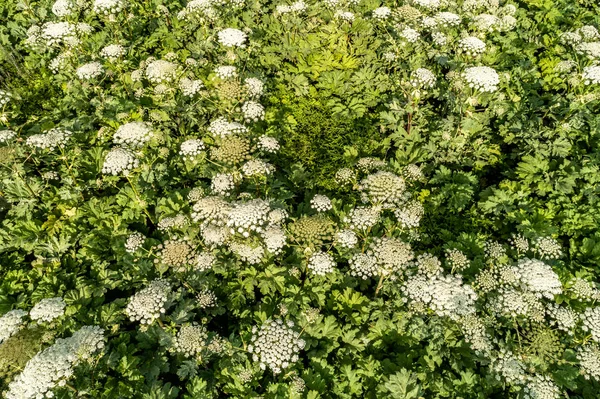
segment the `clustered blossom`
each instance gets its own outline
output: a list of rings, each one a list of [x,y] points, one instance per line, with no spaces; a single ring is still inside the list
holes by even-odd
[[[242,105],[241,109],[245,119],[248,121],[255,121],[263,120],[265,115],[265,111],[264,107],[260,104],[254,101],[248,101]]]
[[[0,143],[4,143],[3,144],[8,142],[15,138],[17,134],[15,131],[11,130],[0,130]]]
[[[2,107],[6,105],[10,100],[12,96],[10,93],[3,90],[0,90],[0,107]]]
[[[587,85],[596,84],[600,84],[600,66],[596,65],[592,65],[594,66],[589,66],[584,68],[582,74],[582,78],[586,86]]]
[[[180,148],[179,154],[181,155],[183,160],[191,160],[201,154],[205,147],[203,140],[199,139],[190,139],[181,143]]]
[[[468,55],[473,56],[477,56],[482,54],[485,52],[486,46],[485,42],[484,42],[478,38],[473,36],[469,36],[459,40],[458,45],[459,49]]]
[[[576,355],[579,362],[580,370],[581,374],[587,379],[595,379],[596,381],[600,381],[600,347],[595,344],[589,344],[580,348],[579,348]]]
[[[422,218],[424,214],[424,208],[420,201],[412,200],[407,202],[403,207],[395,209],[394,214],[398,221],[403,228],[409,229],[418,227]]]
[[[257,147],[261,150],[268,153],[275,153],[280,150],[280,145],[276,138],[265,135],[261,135],[263,136],[260,136],[257,143]]]
[[[391,14],[391,11],[389,7],[380,7],[373,10],[373,18],[377,20],[384,20],[388,18]]]
[[[517,358],[513,353],[503,349],[498,353],[491,366],[492,370],[497,374],[497,378],[499,381],[501,376],[508,384],[519,384],[524,382],[526,374],[525,371],[525,365],[520,361]]]
[[[251,159],[245,163],[242,167],[242,172],[246,177],[267,176],[273,173],[274,169],[274,166],[262,160],[258,159]]]
[[[336,18],[344,21],[351,22],[355,19],[355,15],[351,12],[347,11],[339,10],[334,14],[335,19]]]
[[[218,66],[215,70],[215,74],[221,79],[227,79],[237,77],[238,74],[237,69],[235,66]]]
[[[157,225],[157,229],[161,231],[166,231],[174,229],[180,229],[188,225],[189,223],[188,217],[184,214],[178,214],[174,216],[165,217],[160,220]]]
[[[520,276],[519,280],[523,289],[533,293],[537,296],[549,299],[553,299],[555,295],[562,294],[562,285],[558,277],[551,267],[543,262],[535,259],[521,259],[516,266],[513,266],[514,275]]]
[[[243,31],[236,29],[232,28],[229,28],[222,30],[217,34],[219,43],[226,47],[241,47],[241,48],[245,47],[245,43],[247,36]]]
[[[187,357],[198,357],[206,348],[208,340],[208,334],[206,330],[203,326],[195,325],[188,325],[181,327],[173,341],[173,350]]]
[[[24,310],[16,309],[8,312],[1,317],[0,318],[0,344],[4,341],[9,338],[18,331],[21,327],[23,323],[23,318],[28,314]]]
[[[49,130],[42,134],[36,134],[29,136],[26,140],[27,145],[41,149],[46,149],[53,150],[58,147],[59,148],[64,147],[71,136],[72,132],[68,130],[60,128],[54,128]]]
[[[460,272],[466,270],[470,266],[470,262],[467,256],[461,251],[457,249],[447,249],[445,252],[447,262],[452,269]]]
[[[138,321],[144,324],[150,324],[159,317],[166,311],[165,307],[171,287],[166,280],[158,279],[153,281],[145,288],[139,291],[131,297],[129,302],[124,311],[129,317],[131,321]]]
[[[187,265],[192,264],[194,260],[195,254],[190,242],[185,240],[175,239],[173,240],[166,240],[164,243],[157,246],[157,257],[154,261],[154,263],[158,263],[175,268],[178,271],[183,271]]]
[[[247,128],[244,126],[236,122],[228,122],[224,117],[219,117],[211,122],[207,130],[212,134],[216,136],[223,137],[233,134],[242,134],[247,132]]]
[[[64,386],[67,380],[74,375],[74,367],[83,361],[89,361],[95,352],[104,348],[104,332],[99,326],[84,326],[68,338],[60,338],[51,346],[38,353],[27,362],[23,370],[9,384],[5,395],[7,399],[38,399],[55,397],[51,390],[58,386]]]
[[[127,123],[119,127],[113,137],[114,144],[115,143],[125,147],[135,148],[139,148],[145,145],[152,137],[152,128],[149,123],[136,121]]]
[[[264,248],[260,245],[256,245],[254,246],[243,243],[237,242],[233,242],[228,244],[228,248],[238,257],[243,261],[252,264],[259,264],[262,260],[264,256]]]
[[[89,80],[97,78],[101,76],[104,72],[104,68],[100,62],[90,62],[79,67],[76,71],[77,76],[82,80]]]
[[[117,175],[122,174],[126,176],[130,173],[129,172],[139,166],[139,161],[133,152],[127,149],[119,147],[115,147],[109,151],[105,159],[102,169],[103,174]]]
[[[533,243],[536,253],[543,259],[559,259],[562,255],[561,245],[556,240],[551,237],[538,237]]]
[[[60,18],[68,16],[75,11],[77,7],[74,1],[70,0],[58,0],[52,5],[52,10],[53,14]]]
[[[193,262],[193,266],[195,271],[201,272],[206,271],[212,268],[216,260],[216,256],[210,253],[206,252],[202,252],[195,255]]]
[[[271,209],[269,203],[261,199],[254,199],[247,202],[241,202],[234,205],[230,210],[228,214],[227,227],[229,227],[231,234],[241,234],[245,237],[247,237],[253,232],[259,233],[263,231],[268,219],[268,214]]]
[[[235,187],[235,183],[233,175],[224,173],[218,173],[212,178],[211,185],[211,190],[216,194],[225,196],[230,194]]]
[[[187,97],[192,97],[199,93],[204,88],[204,84],[202,80],[198,79],[194,80],[188,78],[184,78],[180,80],[179,86],[181,90],[183,95]]]
[[[580,316],[582,323],[582,329],[587,332],[591,335],[593,341],[600,343],[600,307],[596,307],[592,308],[587,308]]]
[[[279,374],[293,363],[297,362],[299,358],[299,351],[304,348],[305,344],[304,340],[300,339],[299,334],[293,330],[294,323],[290,321],[284,323],[281,319],[273,320],[269,319],[264,322],[260,328],[253,327],[252,332],[253,334],[251,342],[247,350],[253,354],[253,360],[259,363],[260,368],[264,370],[268,367],[272,370],[274,374]]]
[[[443,27],[454,27],[460,25],[461,21],[461,17],[459,15],[449,12],[440,12],[435,15],[435,19],[438,24]]]
[[[377,237],[373,241],[369,247],[369,254],[374,255],[377,262],[380,267],[379,273],[386,275],[393,273],[399,273],[403,271],[414,258],[414,254],[409,243],[404,242],[398,238],[386,237],[381,238]]]
[[[548,315],[551,319],[551,324],[556,326],[558,330],[562,331],[568,334],[572,335],[573,331],[577,324],[578,318],[576,314],[572,309],[554,304],[552,304],[548,307],[547,312]]]
[[[126,51],[124,47],[124,46],[117,44],[106,45],[100,52],[100,55],[103,57],[108,59],[113,62],[124,55]]]
[[[365,280],[379,275],[380,271],[380,268],[378,264],[377,259],[375,256],[364,253],[357,253],[348,261],[350,268],[350,274],[355,277],[361,278]]]
[[[54,297],[52,298],[47,298],[43,299],[36,304],[30,311],[29,315],[31,320],[41,322],[51,322],[56,319],[64,315],[66,306],[66,304],[62,298],[58,297]]]
[[[400,31],[400,36],[410,43],[414,43],[418,41],[420,37],[420,34],[415,30],[411,28],[405,28],[401,33]]]
[[[244,82],[244,86],[247,92],[250,97],[259,97],[263,94],[264,90],[264,82],[257,78],[247,78]]]
[[[173,81],[176,77],[178,65],[172,62],[164,60],[155,60],[147,64],[145,71],[145,75],[147,79],[151,82],[156,84],[163,83],[167,83]]]
[[[314,275],[318,275],[323,276],[334,271],[336,264],[331,254],[323,252],[316,252],[309,257],[308,263],[308,267]]]
[[[96,13],[101,14],[109,15],[110,14],[116,14],[120,12],[124,9],[126,4],[123,0],[94,0],[92,8]]]
[[[279,14],[283,14],[295,12],[296,13],[300,13],[305,11],[307,7],[306,3],[302,0],[298,0],[290,5],[278,5],[276,8],[276,13]]]
[[[128,237],[125,243],[125,248],[128,253],[134,253],[138,250],[141,249],[145,241],[146,237],[142,234],[138,232],[132,232]]]
[[[498,85],[500,81],[497,72],[492,68],[485,66],[480,66],[476,67],[467,67],[463,73],[463,76],[470,88],[486,93],[490,93],[494,92],[498,89]]]
[[[404,202],[405,198],[406,183],[403,178],[390,172],[384,171],[379,171],[369,175],[360,182],[359,189],[361,192],[361,200],[366,203],[367,202],[380,205],[387,208],[392,208]]]
[[[355,230],[366,230],[374,226],[378,223],[380,219],[381,209],[377,207],[357,207],[352,209],[344,220],[344,222],[348,223],[350,229]]]
[[[549,376],[541,375],[536,375],[529,378],[523,390],[525,399],[558,399],[562,396],[559,388]]]
[[[358,238],[356,234],[351,230],[342,230],[337,233],[335,237],[336,243],[345,248],[354,248],[358,242]]]
[[[311,199],[310,203],[312,208],[319,212],[324,212],[328,211],[332,209],[332,205],[331,200],[327,197],[323,195],[317,194]]]
[[[436,78],[434,74],[429,70],[425,68],[419,68],[413,72],[411,76],[410,83],[413,87],[417,88],[421,88],[428,89],[434,87],[436,82]]]

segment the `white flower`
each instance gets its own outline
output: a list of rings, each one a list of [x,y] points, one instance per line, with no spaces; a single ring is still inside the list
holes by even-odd
[[[376,8],[373,12],[373,18],[379,20],[384,20],[388,18],[391,14],[391,9],[388,7],[383,6],[383,7]]]
[[[197,156],[201,154],[201,153],[205,148],[204,142],[199,139],[190,139],[181,143],[179,154],[182,155],[183,160],[190,160]]]
[[[52,12],[59,18],[68,16],[73,13],[76,9],[76,5],[73,1],[69,0],[57,0],[52,7]]]
[[[424,207],[419,201],[413,200],[408,202],[402,207],[394,210],[394,214],[399,222],[403,228],[409,229],[418,227],[422,218],[424,214]]]
[[[585,85],[598,84],[600,84],[600,66],[596,65],[592,66],[585,67],[582,73],[582,78],[584,82]]]
[[[171,288],[169,284],[166,280],[158,279],[153,281],[145,288],[134,294],[125,308],[125,312],[129,317],[131,321],[138,321],[144,324],[150,324],[166,311],[165,307]]]
[[[267,176],[273,173],[274,169],[274,166],[266,162],[259,159],[251,159],[245,163],[242,167],[242,172],[246,177]]]
[[[271,210],[268,202],[261,199],[254,199],[247,202],[238,202],[228,211],[228,219],[226,224],[230,229],[231,234],[235,234],[237,233],[247,237],[253,232],[261,233],[266,225],[268,218],[268,214]]]
[[[227,79],[237,77],[237,68],[234,66],[217,66],[219,67],[215,68],[215,73],[219,78],[223,79]]]
[[[390,172],[384,171],[380,171],[369,175],[361,181],[358,188],[361,192],[361,200],[366,203],[368,202],[379,205],[385,208],[392,208],[405,202],[405,195],[406,185],[405,181],[402,177]]]
[[[410,43],[414,43],[418,41],[420,36],[420,34],[415,30],[411,28],[405,28],[401,33],[400,31],[400,36]]]
[[[127,123],[119,127],[113,137],[113,141],[117,144],[131,148],[139,148],[144,146],[152,137],[152,128],[150,124],[145,122],[136,121]]]
[[[90,62],[79,67],[76,71],[77,76],[82,80],[90,80],[96,78],[100,76],[104,73],[104,68],[100,62]]]
[[[53,397],[52,389],[58,386],[64,386],[66,382],[74,373],[74,367],[83,361],[89,361],[95,352],[104,347],[104,342],[103,330],[97,326],[84,326],[70,337],[57,339],[53,345],[38,353],[27,362],[23,370],[11,381],[5,394],[7,399],[40,399]]]
[[[600,347],[595,344],[589,344],[578,349],[577,354],[577,358],[580,364],[580,370],[582,375],[587,379],[593,378],[597,381],[600,381]]]
[[[100,51],[100,55],[103,57],[108,59],[114,62],[117,59],[121,57],[125,54],[125,49],[122,45],[116,44],[112,44],[107,46],[106,46]]]
[[[299,360],[299,351],[304,348],[305,342],[301,340],[299,334],[291,328],[295,325],[291,322],[284,323],[280,318],[274,321],[269,319],[265,321],[259,329],[255,327],[252,328],[253,336],[247,350],[253,354],[253,361],[259,362],[259,366],[264,370],[268,367],[272,370],[274,374],[278,374],[291,365]]]
[[[265,152],[271,153],[275,153],[280,149],[280,145],[276,138],[264,135],[261,135],[258,140],[257,145],[259,149]]]
[[[347,11],[339,10],[334,14],[335,19],[336,18],[344,21],[351,22],[355,19],[355,15],[351,12]]]
[[[23,323],[23,319],[28,313],[24,311],[19,309],[15,309],[17,310],[12,310],[3,315],[0,319],[0,344],[7,339],[19,331]]]
[[[313,274],[323,276],[334,271],[336,264],[331,254],[323,252],[317,252],[310,256],[308,263],[308,267],[312,272]]]
[[[246,121],[255,121],[263,120],[265,115],[265,111],[264,107],[260,104],[254,101],[248,101],[242,105],[242,112]]]
[[[230,28],[225,29],[217,33],[219,43],[226,47],[241,47],[241,48],[245,47],[245,42],[248,36],[243,31],[236,29]]]
[[[228,122],[225,118],[219,117],[211,122],[207,130],[212,134],[216,136],[223,137],[232,134],[241,134],[246,133],[248,129],[240,123],[234,122]]]
[[[264,249],[261,245],[256,246],[240,243],[233,242],[228,245],[229,249],[242,260],[250,264],[259,264],[264,256]]]
[[[43,39],[46,43],[46,45],[50,46],[62,43],[69,44],[73,44],[77,41],[76,32],[76,27],[72,24],[68,22],[48,22],[43,25],[39,34],[41,39]]]
[[[10,141],[14,138],[15,138],[17,134],[15,131],[11,130],[0,130],[0,143],[4,144]],[[0,97],[0,106],[2,105],[1,102],[1,94]]]
[[[550,266],[541,261],[533,259],[520,259],[518,264],[512,267],[517,275],[521,275],[520,282],[523,289],[533,293],[540,298],[543,297],[549,299],[553,299],[555,295],[558,295],[562,293],[562,285],[557,275]]]
[[[217,173],[213,178],[211,182],[211,189],[215,194],[222,195],[228,195],[235,188],[235,184],[233,175],[224,173]]]
[[[111,14],[116,14],[120,12],[124,9],[126,4],[123,0],[94,0],[92,8],[95,13],[108,15]]]
[[[593,308],[587,308],[580,316],[583,324],[582,328],[591,335],[592,340],[600,344],[600,307],[595,307]]]
[[[202,80],[193,80],[186,78],[180,80],[179,86],[184,96],[192,97],[199,93],[204,87]]]
[[[340,230],[336,235],[336,243],[345,248],[354,248],[358,242],[358,238],[355,233],[351,230]]]
[[[208,333],[204,327],[195,325],[188,325],[186,326],[182,326],[175,338],[173,344],[173,349],[174,351],[182,354],[187,357],[195,357],[200,355],[206,348],[208,340]]]
[[[323,195],[317,194],[312,198],[310,202],[312,208],[319,212],[325,212],[332,209],[332,205],[331,200],[327,197]]]
[[[148,63],[145,69],[145,74],[147,79],[151,82],[155,84],[172,82],[176,77],[178,65],[172,62],[167,61],[163,60],[155,60]]]
[[[463,76],[468,85],[478,91],[492,93],[498,89],[499,79],[498,73],[492,68],[485,66],[481,66],[477,67],[467,67],[463,73]]]
[[[435,15],[435,18],[439,25],[446,27],[452,27],[460,25],[461,21],[461,19],[459,15],[449,12],[440,12]]]
[[[37,321],[50,322],[64,315],[66,306],[66,304],[62,298],[58,297],[48,298],[43,299],[39,302],[31,309],[29,313],[31,320]]]
[[[57,147],[61,148],[64,147],[71,136],[72,132],[65,129],[59,128],[54,128],[47,131],[43,134],[36,134],[31,136],[26,139],[26,144],[30,146],[35,147],[42,149],[46,149],[53,150]]]
[[[473,36],[469,36],[459,40],[458,45],[459,49],[465,53],[470,56],[477,56],[483,54],[486,48],[486,44],[478,38]]]
[[[264,84],[260,79],[256,78],[247,78],[244,82],[244,86],[250,97],[259,97],[263,94],[264,90]]]
[[[127,252],[132,254],[142,247],[145,241],[146,237],[142,234],[138,232],[134,232],[129,235],[125,243],[125,248]]]
[[[139,166],[139,161],[132,152],[124,148],[117,147],[110,150],[105,159],[102,169],[102,173],[105,174],[117,175],[121,173],[126,176],[130,173],[129,172]]]
[[[348,261],[350,268],[350,275],[361,278],[365,280],[372,277],[379,275],[380,271],[379,265],[377,263],[377,259],[373,256],[368,254],[362,253],[357,253]]]
[[[410,82],[413,87],[417,88],[426,89],[433,88],[436,82],[436,78],[434,74],[430,70],[423,68],[419,68],[411,74],[411,78]]]

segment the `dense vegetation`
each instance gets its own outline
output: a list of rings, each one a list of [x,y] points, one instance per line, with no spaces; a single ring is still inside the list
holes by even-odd
[[[11,0],[0,3],[0,391],[6,399],[45,398],[446,398],[597,399],[600,391],[600,229],[600,19],[595,1],[409,0],[391,3],[372,0],[335,0],[263,2],[252,0]]]

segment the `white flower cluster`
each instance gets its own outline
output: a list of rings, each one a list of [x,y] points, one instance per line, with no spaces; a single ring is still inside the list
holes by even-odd
[[[470,285],[464,284],[460,275],[436,276],[430,277],[420,274],[418,274],[407,279],[403,286],[403,291],[407,296],[409,300],[427,306],[439,316],[447,317],[453,320],[457,320],[467,315],[474,314],[476,310],[475,303],[477,295]]]
[[[404,38],[407,42],[411,43],[415,43],[419,40],[420,36],[419,32],[411,28],[406,28],[401,32],[400,33],[400,37]]]
[[[412,0],[411,3],[412,3],[423,8],[427,10],[434,10],[440,7],[442,1],[438,0]]]
[[[585,85],[598,84],[600,84],[600,66],[598,65],[592,65],[594,66],[589,66],[584,68],[582,74],[582,78]]]
[[[75,12],[77,8],[77,6],[75,2],[71,0],[58,0],[52,5],[52,10],[53,14],[60,18],[68,16]]]
[[[76,71],[77,76],[82,80],[89,80],[94,79],[100,77],[104,73],[104,69],[101,63],[94,61],[96,62],[91,62],[83,65],[79,67]]]
[[[536,253],[543,259],[557,259],[561,257],[562,253],[561,246],[558,241],[551,237],[538,237],[533,243]]]
[[[417,228],[419,225],[421,220],[424,215],[424,208],[420,201],[412,200],[407,202],[404,206],[395,210],[394,214],[402,227],[406,229]]]
[[[238,47],[242,48],[246,47],[245,42],[247,38],[247,34],[240,30],[232,28],[227,28],[222,30],[217,33],[219,43],[226,47]]]
[[[492,32],[500,29],[502,24],[501,20],[497,16],[489,14],[479,14],[474,18],[473,22],[473,26],[478,30],[485,32]]]
[[[197,357],[206,349],[208,338],[208,333],[204,327],[197,325],[189,325],[185,326],[182,326],[178,332],[173,342],[173,350],[187,357]]]
[[[587,308],[580,316],[583,325],[582,326],[583,330],[589,333],[591,337],[595,342],[600,343],[600,307],[594,307],[592,308]]]
[[[152,128],[150,124],[145,122],[136,121],[127,123],[119,127],[113,137],[113,141],[119,145],[131,148],[139,148],[144,146],[152,137]]]
[[[498,354],[492,363],[491,368],[497,375],[499,381],[501,376],[508,384],[521,384],[525,382],[525,365],[520,361],[517,358],[513,353],[502,349]]]
[[[417,267],[417,273],[431,278],[441,274],[442,270],[441,261],[437,257],[429,253],[425,253],[418,256],[415,262]]]
[[[440,32],[434,32],[431,34],[433,43],[438,46],[445,46],[448,42],[448,37],[444,34]]]
[[[157,225],[157,229],[160,231],[168,231],[174,229],[180,229],[188,225],[189,223],[188,217],[184,214],[179,214],[169,217],[165,217],[160,220]]]
[[[309,257],[308,263],[308,267],[314,275],[318,275],[323,276],[334,271],[336,263],[332,255],[328,253],[322,252],[316,252]]]
[[[276,138],[265,135],[263,135],[258,138],[257,145],[257,147],[261,150],[268,153],[275,153],[280,150],[280,145]]]
[[[388,7],[383,6],[375,9],[372,13],[373,18],[380,21],[385,20],[390,17],[391,13],[391,9]]]
[[[460,272],[466,270],[470,266],[470,262],[467,256],[461,251],[457,249],[448,249],[445,251],[446,261],[453,271],[455,270]]]
[[[348,261],[350,268],[350,274],[355,277],[361,278],[365,280],[376,276],[380,274],[380,268],[378,264],[377,259],[375,256],[365,253],[357,253]]]
[[[388,208],[393,208],[405,201],[406,184],[403,178],[393,173],[385,171],[380,171],[369,175],[360,182],[359,189],[361,192],[361,200],[366,203],[369,202]]]
[[[474,89],[486,93],[490,93],[494,92],[498,89],[498,85],[500,81],[497,72],[492,68],[485,66],[479,66],[477,67],[469,67],[465,69],[462,75],[469,86]]]
[[[381,208],[377,207],[358,207],[351,209],[348,216],[344,218],[344,222],[348,223],[348,227],[353,230],[366,230],[376,225],[380,220]]]
[[[562,294],[562,284],[557,275],[550,266],[539,260],[533,259],[520,259],[518,264],[512,267],[513,271],[519,278],[521,288],[532,293],[541,298],[553,299],[555,295]]]
[[[201,152],[205,149],[205,145],[202,139],[190,139],[181,143],[180,148],[179,154],[181,155],[183,160],[191,160],[197,156],[201,154]]]
[[[11,130],[0,130],[0,143],[4,144],[10,141],[15,138],[17,134],[15,131]]]
[[[271,209],[270,205],[267,201],[260,199],[254,199],[247,202],[237,202],[228,212],[226,225],[230,228],[231,234],[240,234],[245,237],[249,237],[250,233],[254,232],[261,233],[268,222],[268,215]]]
[[[64,315],[66,306],[66,304],[62,298],[58,297],[51,298],[46,298],[39,301],[30,311],[29,315],[31,320],[41,322],[51,322],[56,319]]]
[[[243,261],[252,264],[259,264],[264,256],[264,248],[259,245],[254,246],[243,243],[233,242],[229,244],[229,249],[238,257]]]
[[[600,42],[586,42],[577,44],[574,48],[577,53],[582,55],[592,60],[596,60],[600,58]]]
[[[332,209],[332,204],[330,199],[326,196],[318,194],[317,194],[310,200],[311,207],[315,210],[319,212],[324,212],[328,211]]]
[[[204,84],[202,80],[198,79],[194,80],[188,78],[184,78],[180,80],[179,86],[181,90],[183,95],[187,97],[192,97],[199,93],[204,88]]]
[[[458,48],[463,52],[470,56],[478,56],[484,53],[486,49],[486,44],[480,39],[476,37],[472,36],[467,37],[463,38],[458,41]]]
[[[248,129],[240,123],[227,121],[224,117],[219,117],[211,122],[207,130],[212,134],[216,136],[223,137],[232,134],[241,134],[246,133]]]
[[[125,50],[124,46],[117,44],[110,44],[112,45],[108,45],[101,49],[100,54],[103,57],[108,59],[112,62],[113,62],[117,59],[125,55],[126,50]]]
[[[434,17],[439,26],[446,27],[454,27],[460,25],[461,21],[461,17],[459,15],[449,12],[439,12]]]
[[[266,162],[259,159],[251,159],[245,163],[242,167],[242,172],[246,177],[267,176],[273,173],[274,169],[274,166]]]
[[[8,312],[1,317],[0,318],[0,344],[5,340],[9,338],[17,332],[18,332],[21,327],[23,323],[23,319],[28,313],[20,309],[16,309]]]
[[[260,328],[253,327],[252,332],[253,334],[251,343],[248,347],[248,351],[253,353],[253,360],[259,363],[260,367],[264,370],[268,367],[272,370],[274,374],[278,374],[288,367],[293,363],[297,362],[299,358],[299,351],[304,348],[305,343],[293,329],[294,323],[290,321],[284,323],[280,318],[274,321],[270,319],[264,322]]]
[[[370,245],[369,248],[369,254],[374,255],[377,262],[380,267],[379,274],[387,275],[393,273],[400,273],[405,270],[414,257],[414,253],[409,244],[397,238],[387,237],[376,237]]]
[[[349,11],[337,10],[334,15],[334,18],[340,19],[340,20],[348,22],[353,22],[355,18],[355,15],[351,12]]]
[[[164,60],[153,60],[146,65],[145,71],[145,75],[148,80],[153,83],[156,84],[172,82],[176,78],[178,66],[176,63],[171,62]]]
[[[40,399],[55,397],[51,390],[58,386],[64,386],[66,382],[74,373],[74,367],[83,361],[89,361],[94,353],[104,347],[104,339],[103,330],[97,326],[84,326],[68,338],[59,339],[51,346],[38,353],[27,362],[22,372],[11,381],[5,394],[6,399]]]
[[[71,136],[72,132],[68,130],[60,128],[54,128],[49,130],[42,134],[36,134],[31,136],[26,139],[26,144],[30,146],[35,147],[42,149],[46,149],[53,150],[58,147],[63,148]]]
[[[142,248],[146,238],[144,235],[138,232],[132,232],[128,237],[125,243],[125,248],[128,253],[133,253]]]
[[[168,282],[162,279],[158,279],[153,281],[145,288],[134,294],[125,308],[125,312],[129,317],[131,321],[138,321],[144,324],[150,324],[164,313],[166,304],[171,288]]]
[[[238,76],[237,68],[234,66],[218,66],[214,71],[217,76],[221,79],[227,79],[234,78]]]
[[[193,265],[194,265],[194,270],[201,272],[208,270],[212,268],[216,260],[216,256],[210,253],[206,252],[203,252],[196,254]]]
[[[600,347],[595,344],[589,344],[580,348],[579,348],[576,355],[579,362],[580,370],[582,375],[587,379],[595,379],[596,381],[600,381]]]
[[[551,319],[551,324],[556,326],[558,330],[562,331],[572,336],[573,331],[577,324],[578,318],[575,312],[571,309],[567,307],[562,307],[555,304],[551,304],[547,309],[547,314]]]
[[[340,230],[336,235],[335,240],[336,238],[336,243],[340,245],[341,247],[350,249],[355,247],[358,242],[358,238],[356,234],[351,230]]]
[[[93,11],[99,14],[109,15],[110,14],[116,14],[120,12],[125,8],[126,4],[124,0],[95,0],[92,7]]]
[[[2,107],[7,104],[10,100],[12,96],[10,93],[3,90],[0,90],[0,107]]]
[[[523,390],[524,392],[524,399],[558,399],[562,396],[559,388],[554,382],[551,377],[543,375],[536,374],[535,376],[529,378]]]
[[[228,196],[235,187],[235,182],[233,174],[223,173],[218,173],[212,178],[211,183],[211,189],[215,194],[219,195]]]
[[[265,109],[261,104],[254,101],[248,101],[242,105],[241,109],[243,114],[246,121],[255,121],[263,120],[265,116]]]
[[[305,11],[307,9],[307,5],[303,0],[299,0],[289,5],[278,5],[276,8],[276,14],[296,13],[300,13]]]
[[[103,164],[102,171],[103,174],[110,174],[115,176],[119,174],[128,175],[130,171],[138,167],[139,165],[139,161],[133,152],[127,149],[119,147],[117,147],[110,150],[107,155]]]
[[[47,22],[42,27],[38,35],[32,36],[30,40],[37,42],[40,41],[49,46],[57,45],[63,43],[70,45],[78,43],[76,26],[68,22]]]
[[[256,78],[247,78],[244,82],[244,86],[249,96],[255,98],[259,97],[263,94],[264,90],[264,84],[260,79]]]
[[[425,68],[419,68],[412,72],[410,82],[411,85],[416,88],[427,89],[433,88],[436,82],[436,78],[434,74],[429,70]]]

